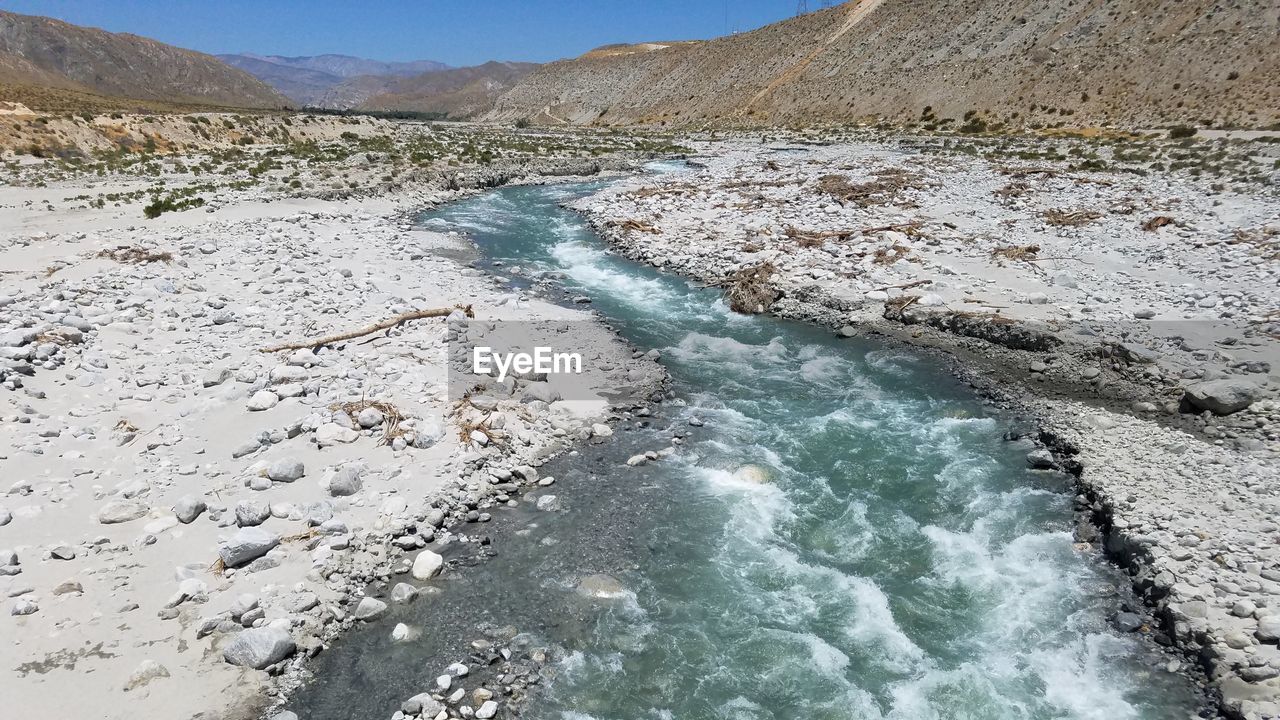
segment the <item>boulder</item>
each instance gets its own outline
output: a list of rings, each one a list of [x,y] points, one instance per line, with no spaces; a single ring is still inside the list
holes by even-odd
[[[233,568],[246,564],[264,555],[279,544],[279,537],[274,534],[259,527],[246,527],[240,529],[232,538],[220,546],[219,555],[226,567]]]
[[[359,603],[354,611],[354,615],[357,620],[369,621],[374,620],[383,615],[387,612],[388,608],[386,603],[371,597],[365,597]]]
[[[1247,408],[1258,398],[1259,388],[1250,382],[1229,378],[1196,383],[1185,388],[1184,400],[1194,409],[1210,411],[1217,415],[1229,415]]]
[[[262,670],[292,655],[296,650],[296,643],[288,632],[277,627],[265,626],[242,631],[224,648],[223,655],[225,661],[234,665]]]
[[[326,480],[326,487],[329,493],[335,497],[350,496],[359,492],[362,487],[361,472],[359,468],[348,466],[339,469],[331,473]]]
[[[305,475],[305,467],[303,463],[295,458],[283,458],[276,461],[269,466],[266,473],[268,478],[275,482],[293,482],[301,478]]]
[[[427,580],[432,578],[439,574],[443,567],[444,560],[442,556],[430,550],[424,550],[415,559],[412,568],[412,576],[418,580]]]
[[[101,508],[98,514],[98,521],[103,524],[116,524],[130,521],[146,516],[149,507],[139,502],[121,500],[111,502]]]

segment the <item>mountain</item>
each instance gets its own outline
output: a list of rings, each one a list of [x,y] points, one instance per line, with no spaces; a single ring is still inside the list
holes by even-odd
[[[366,98],[386,91],[397,79],[448,69],[447,65],[435,61],[387,62],[336,54],[293,57],[246,54],[227,54],[217,56],[220,60],[252,74],[301,105],[344,109],[356,106]],[[349,81],[355,81],[342,88]]]
[[[171,46],[151,39],[78,26],[49,18],[0,11],[0,83],[8,94],[39,98],[40,92],[52,89],[116,98],[174,103],[259,108],[287,107],[289,101],[252,75],[224,64],[212,56]]]
[[[1280,122],[1280,54],[1275,51],[1280,9],[1273,0],[950,0],[860,0],[720,39],[662,47],[663,43],[598,50],[584,56],[542,66],[502,96],[487,118],[503,122],[526,117],[542,123],[697,125],[798,125],[884,119],[899,122],[947,120],[977,128],[992,121],[1037,126],[1090,126],[1108,124],[1147,127],[1178,123],[1218,123],[1256,127]]]
[[[364,101],[359,107],[369,110],[398,110],[433,113],[453,119],[470,119],[491,111],[498,97],[536,69],[538,64],[491,61],[482,65],[421,74],[395,82],[387,90]]]

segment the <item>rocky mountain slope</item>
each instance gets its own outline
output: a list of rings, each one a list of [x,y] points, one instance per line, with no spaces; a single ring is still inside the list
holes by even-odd
[[[448,69],[448,65],[434,61],[386,62],[344,55],[327,55],[292,57],[245,54],[228,54],[217,56],[226,63],[251,73],[300,105],[337,108],[353,107],[369,97],[386,91],[400,78]]]
[[[130,34],[118,34],[70,24],[49,18],[0,11],[0,85],[7,87],[52,88],[95,95],[153,101],[244,107],[273,108],[289,105],[289,100],[249,74],[228,66],[213,57]]]
[[[371,97],[359,105],[365,110],[403,110],[438,114],[454,119],[469,119],[490,111],[501,94],[514,86],[539,66],[531,63],[489,62],[482,65],[421,74],[395,82],[382,93]]]
[[[1280,53],[1275,52],[1280,6],[1269,0],[1087,0],[939,0],[927,4],[902,0],[859,0],[738,35],[644,52],[597,53],[544,66],[500,98],[490,119],[531,118],[543,123],[693,125],[710,123],[743,125],[808,124],[882,118],[898,122],[1008,123],[1045,127],[1114,124],[1145,126],[1180,123],[1267,126],[1280,121]]]

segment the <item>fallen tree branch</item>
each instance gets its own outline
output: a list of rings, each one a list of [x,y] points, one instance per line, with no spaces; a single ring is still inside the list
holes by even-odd
[[[934,281],[930,279],[924,279],[903,284],[886,286],[884,287],[876,288],[876,291],[886,292],[891,289],[908,289],[933,283]]]
[[[461,310],[470,318],[475,317],[471,305],[458,305],[451,307],[413,311],[401,314],[387,320],[360,329],[302,341],[293,342],[261,349],[261,352],[270,353],[288,350],[311,349],[371,334],[382,330],[389,329],[412,320],[446,316],[457,310]]]

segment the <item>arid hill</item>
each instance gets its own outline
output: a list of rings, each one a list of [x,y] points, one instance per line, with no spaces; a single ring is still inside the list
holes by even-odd
[[[23,15],[0,11],[0,84],[7,99],[38,103],[46,94],[61,98],[77,94],[167,103],[257,108],[287,107],[289,101],[256,78],[206,55],[130,34],[118,34],[70,24],[49,18]]]
[[[695,125],[805,125],[875,119],[929,124],[948,121],[978,128],[996,122],[1030,126],[1217,124],[1257,127],[1280,123],[1280,53],[1277,48],[1280,6],[1270,0],[938,0],[926,3],[903,0],[860,0],[730,37],[642,52],[598,52],[541,67],[499,99],[490,119],[506,121],[527,118],[541,123]]]
[[[411,111],[437,114],[453,119],[467,119],[476,117],[490,111],[498,97],[540,66],[530,63],[490,62],[481,65],[427,73],[397,81],[384,93],[371,97],[360,105],[361,109]]]

